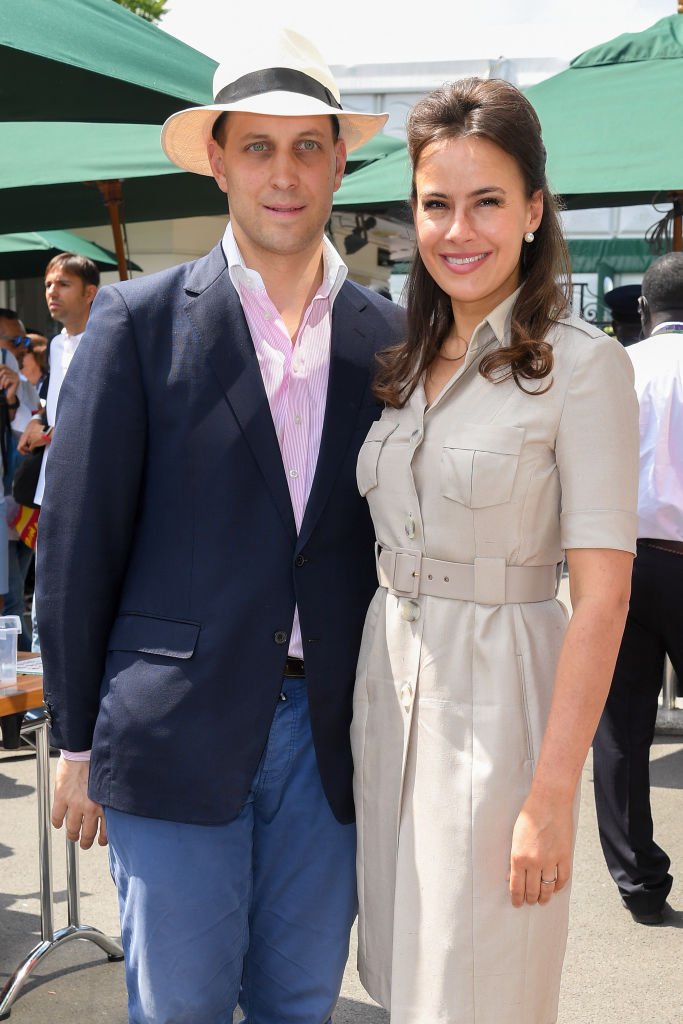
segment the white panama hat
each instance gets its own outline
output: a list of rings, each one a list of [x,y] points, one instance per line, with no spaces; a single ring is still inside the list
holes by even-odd
[[[218,66],[213,79],[214,104],[178,111],[169,117],[162,128],[161,140],[164,151],[172,162],[187,171],[207,175],[213,174],[206,153],[215,121],[224,111],[238,111],[275,116],[333,115],[338,118],[341,136],[349,152],[364,144],[384,126],[389,115],[349,112],[342,109],[339,90],[329,69],[316,47],[305,37],[290,29],[280,29],[270,35],[255,25],[253,35],[246,40],[241,33],[233,39],[234,52]]]

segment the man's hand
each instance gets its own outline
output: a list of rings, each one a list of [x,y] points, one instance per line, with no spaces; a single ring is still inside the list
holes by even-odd
[[[31,420],[22,434],[17,445],[17,449],[20,454],[26,455],[36,448],[46,445],[49,439],[43,433],[44,428],[42,422],[38,420]]]
[[[4,391],[6,400],[9,405],[14,405],[17,401],[17,391],[20,381],[19,375],[15,371],[4,365],[0,365],[0,390]],[[10,420],[14,419],[16,409],[9,409],[9,416]]]
[[[90,800],[87,794],[89,767],[89,761],[71,761],[61,757],[58,763],[55,781],[54,799],[51,818],[54,828],[60,828],[65,821],[67,838],[75,842],[80,840],[80,847],[85,850],[91,847],[96,837],[100,846],[107,845],[106,823],[102,806]]]

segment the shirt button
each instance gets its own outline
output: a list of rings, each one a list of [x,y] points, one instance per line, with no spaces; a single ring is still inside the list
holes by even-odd
[[[293,468],[294,469],[290,469],[289,474],[291,478],[297,478],[299,474],[298,470]]]
[[[406,621],[416,621],[419,619],[421,612],[418,602],[409,599],[401,598],[399,602],[401,618]]]
[[[416,532],[416,526],[414,518],[412,514],[408,514],[406,518],[404,523],[404,527],[405,533],[408,539],[414,539]]]
[[[274,633],[273,638],[275,643],[279,645],[285,644],[288,640],[288,635],[286,631],[279,630]]]
[[[295,424],[299,425],[302,421],[302,417],[299,415],[295,415],[294,420]]]
[[[416,443],[421,439],[422,435],[420,429],[415,429],[412,433],[410,438],[411,442]]]
[[[413,689],[411,684],[407,683],[401,688],[400,695],[400,701],[402,706],[407,713],[409,711],[412,703]]]

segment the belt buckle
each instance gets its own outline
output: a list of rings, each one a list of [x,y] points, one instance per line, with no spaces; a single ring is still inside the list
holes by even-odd
[[[422,552],[408,549],[394,549],[391,553],[392,558],[391,583],[390,592],[397,597],[410,598],[416,598],[419,593]]]

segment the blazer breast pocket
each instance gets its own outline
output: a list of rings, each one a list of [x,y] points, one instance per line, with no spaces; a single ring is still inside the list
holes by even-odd
[[[482,424],[464,424],[442,446],[440,473],[442,495],[472,509],[505,504],[511,499],[525,432],[523,427]]]
[[[150,654],[173,659],[189,659],[193,656],[201,627],[199,623],[154,616],[142,613],[129,613],[123,612],[115,620],[109,638],[108,651],[129,651]]]
[[[361,447],[358,458],[357,467],[357,482],[360,493],[363,497],[378,484],[378,464],[383,445],[396,428],[398,423],[382,418],[372,424],[365,441]]]

